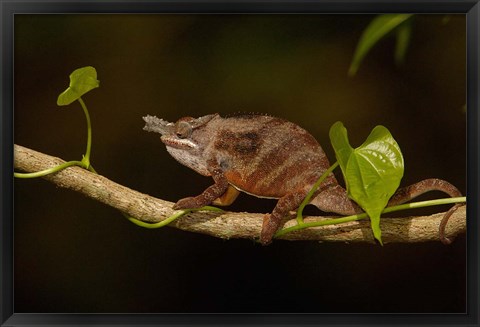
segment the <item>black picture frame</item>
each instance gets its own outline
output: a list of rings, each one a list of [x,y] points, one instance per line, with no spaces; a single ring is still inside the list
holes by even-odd
[[[478,250],[480,245],[478,235],[479,197],[479,132],[480,124],[478,112],[480,108],[479,97],[480,54],[479,47],[479,27],[480,7],[478,1],[456,0],[434,1],[375,0],[285,1],[192,1],[104,1],[10,1],[0,0],[0,33],[2,42],[1,61],[1,160],[1,190],[0,207],[2,211],[1,220],[1,276],[0,295],[1,299],[0,316],[1,326],[100,325],[285,325],[370,325],[374,324],[475,326],[479,324],[479,269]],[[119,13],[124,12],[139,13],[341,13],[463,13],[467,15],[467,112],[467,170],[468,174],[467,197],[469,203],[467,225],[468,273],[467,314],[414,315],[404,314],[379,315],[369,314],[333,315],[311,314],[307,315],[297,314],[155,314],[24,314],[14,313],[13,300],[13,122],[13,15],[23,13]]]

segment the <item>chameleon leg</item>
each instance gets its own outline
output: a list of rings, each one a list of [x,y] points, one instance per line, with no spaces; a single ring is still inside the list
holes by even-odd
[[[454,186],[446,181],[439,179],[426,179],[419,182],[400,189],[393,195],[388,204],[390,206],[401,204],[407,202],[420,195],[430,191],[440,191],[445,193],[452,197],[458,197],[462,196],[461,192]],[[439,237],[443,244],[449,244],[453,241],[445,236],[445,228],[450,216],[463,204],[454,204],[445,214],[439,226]]]
[[[211,169],[211,173],[215,183],[209,187],[201,194],[195,197],[189,197],[179,200],[173,207],[173,209],[182,209],[199,208],[206,205],[210,204],[216,199],[224,194],[227,190],[229,184],[222,170],[218,167]]]
[[[306,191],[298,191],[296,192],[290,193],[279,199],[274,209],[271,214],[267,214],[264,216],[260,239],[261,245],[268,245],[271,241],[275,233],[280,227],[282,222],[282,218],[286,216],[290,211],[298,208],[305,197],[307,193]]]

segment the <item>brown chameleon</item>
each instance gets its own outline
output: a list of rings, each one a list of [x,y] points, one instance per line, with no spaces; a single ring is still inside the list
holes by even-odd
[[[215,183],[197,196],[181,199],[174,205],[174,209],[198,208],[209,204],[230,205],[236,198],[240,191],[257,197],[279,199],[272,213],[264,216],[260,239],[263,245],[270,243],[275,233],[282,225],[282,219],[291,211],[297,209],[318,178],[329,168],[330,164],[321,146],[311,134],[292,122],[266,115],[241,115],[223,118],[217,113],[196,118],[188,117],[181,118],[173,124],[153,116],[143,117],[146,123],[144,130],[160,133],[162,142],[166,145],[167,150],[177,161],[203,175],[212,177]],[[362,212],[361,208],[347,196],[346,190],[339,185],[334,175],[330,174],[316,191],[310,203],[323,211],[346,215]],[[450,183],[439,179],[427,179],[398,190],[391,198],[388,205],[394,205],[406,202],[426,192],[434,190],[442,191],[452,197],[462,196],[460,191]],[[444,235],[445,226],[450,215],[458,208],[457,204],[445,214],[440,227],[440,237],[443,243],[451,243]]]

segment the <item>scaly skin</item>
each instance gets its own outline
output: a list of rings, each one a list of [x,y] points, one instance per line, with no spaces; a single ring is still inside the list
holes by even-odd
[[[174,205],[174,209],[198,208],[214,202],[219,205],[232,203],[240,191],[259,197],[279,199],[272,213],[265,215],[259,242],[265,245],[270,243],[275,233],[282,225],[282,219],[291,211],[297,209],[315,182],[331,166],[322,148],[312,135],[297,125],[282,119],[264,115],[245,115],[222,118],[217,113],[197,118],[185,117],[178,120],[175,124],[151,116],[143,117],[147,124],[144,129],[162,134],[161,139],[168,151],[177,161],[205,176],[212,176],[214,183],[198,196],[181,199]],[[346,190],[339,185],[333,174],[330,174],[315,193],[310,203],[323,211],[347,215],[363,212],[359,206],[347,197]],[[432,190],[442,191],[453,197],[461,196],[461,192],[448,182],[437,179],[428,179],[399,190],[390,200],[389,205],[404,203],[419,195]],[[454,206],[444,217],[443,230],[449,217],[458,206]],[[440,231],[440,235],[444,243],[450,243]]]

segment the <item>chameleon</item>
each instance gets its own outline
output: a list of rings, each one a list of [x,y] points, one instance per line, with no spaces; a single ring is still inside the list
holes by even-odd
[[[234,202],[240,191],[261,198],[279,199],[273,211],[264,215],[259,241],[264,245],[271,243],[273,236],[282,225],[283,218],[298,208],[316,181],[330,166],[329,160],[319,143],[309,132],[292,122],[272,116],[259,114],[242,114],[224,118],[216,113],[196,118],[184,117],[173,123],[148,115],[143,118],[146,123],[144,130],[161,134],[160,138],[169,154],[180,163],[202,175],[213,177],[214,184],[205,189],[200,195],[184,198],[175,203],[172,209],[192,209],[211,204],[227,206]],[[322,211],[345,215],[350,215],[364,212],[357,204],[349,198],[346,191],[338,182],[335,176],[332,172],[322,183],[313,196],[310,203]],[[440,179],[430,178],[400,189],[389,200],[388,206],[404,203],[424,193],[435,190],[443,192],[452,197],[461,196],[461,192],[449,182]],[[459,205],[455,205],[444,216],[439,230],[440,240],[448,245],[451,241],[445,235],[445,226],[449,218]]]

